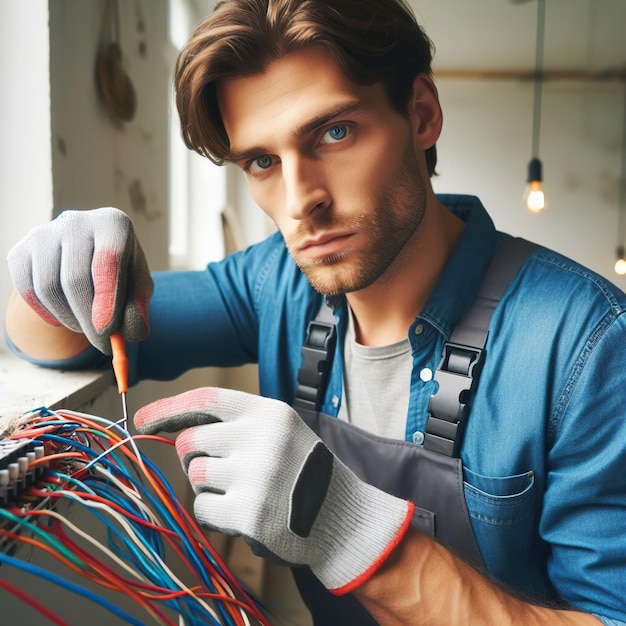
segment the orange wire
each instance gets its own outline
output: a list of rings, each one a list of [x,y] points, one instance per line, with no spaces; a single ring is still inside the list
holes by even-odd
[[[51,454],[32,461],[29,465],[29,467],[34,467],[39,465],[43,465],[50,461],[55,459],[64,460],[70,458],[79,458],[86,459],[85,454],[81,452],[71,452],[67,451],[69,452]]]
[[[124,585],[129,581],[114,574],[110,575],[112,570],[89,554],[69,539],[65,533],[61,533],[61,537],[55,533],[56,537],[67,547],[71,547],[80,557],[83,562],[94,571],[81,568],[64,557],[48,545],[33,538],[21,535],[0,529],[0,534],[36,547],[51,555],[72,571],[105,588],[124,593],[129,596],[146,609],[151,614],[157,614],[172,626],[177,625],[170,621],[157,609],[149,605],[143,597],[136,597],[140,594],[131,591]],[[22,513],[21,517],[29,517],[33,515],[50,515],[47,511],[38,510]]]
[[[260,612],[250,597],[242,588],[211,545],[195,521],[183,507],[179,508],[170,501],[170,495],[163,486],[159,477],[148,470],[142,459],[131,450],[129,445],[118,445],[118,449],[141,469],[143,474],[154,490],[163,505],[182,528],[186,528],[193,533],[189,538],[193,543],[206,550],[216,561],[226,577],[212,567],[213,583],[221,593],[202,592],[199,587],[196,596],[220,600],[224,603],[224,607],[238,624],[244,624],[243,618],[236,607],[240,607],[246,610],[263,624],[268,624],[267,620]],[[57,411],[55,415],[33,418],[31,426],[14,434],[13,438],[36,438],[37,434],[45,433],[58,429],[58,425],[51,425],[38,428],[32,424],[43,423],[56,416],[84,426],[76,428],[74,432],[84,432],[89,439],[97,441],[102,438],[117,445],[126,439],[110,428],[103,431],[102,425],[83,416],[65,414],[63,411]],[[67,452],[45,456],[36,463],[41,463],[60,458],[81,458],[91,461],[83,452]],[[132,438],[136,440],[152,439],[174,445],[173,441],[164,437],[144,435],[139,435]],[[155,600],[157,597],[172,598],[186,595],[188,591],[182,590],[161,596],[148,596]],[[238,600],[226,579],[233,585],[246,601]],[[71,475],[81,475],[86,470],[80,469]],[[80,494],[96,501],[99,497],[91,498],[89,494]],[[167,533],[168,529],[157,527],[160,532]],[[154,526],[148,522],[141,520],[145,525]],[[109,507],[112,503],[102,498]],[[143,596],[144,592],[138,591],[137,595]],[[99,443],[105,454],[106,449]],[[122,510],[126,517],[129,513]],[[173,535],[178,534],[170,530]]]

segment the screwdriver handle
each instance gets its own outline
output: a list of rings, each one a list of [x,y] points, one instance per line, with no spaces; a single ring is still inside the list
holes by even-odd
[[[128,390],[128,361],[126,353],[125,342],[121,332],[117,332],[110,336],[113,358],[112,363],[117,383],[119,394],[126,393]]]

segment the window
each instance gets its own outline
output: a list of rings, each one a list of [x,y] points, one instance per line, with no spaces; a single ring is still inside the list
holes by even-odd
[[[170,258],[173,268],[202,268],[207,262],[221,259],[224,254],[224,242],[222,233],[221,214],[226,206],[226,168],[219,167],[187,148],[181,138],[179,121],[172,86],[170,118],[170,144],[169,243]],[[175,57],[184,45],[197,22],[212,10],[212,2],[199,3],[192,0],[170,0],[169,36]]]

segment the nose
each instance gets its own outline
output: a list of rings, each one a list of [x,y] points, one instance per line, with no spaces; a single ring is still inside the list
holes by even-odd
[[[284,180],[286,209],[289,216],[293,219],[299,220],[306,219],[313,211],[330,207],[331,199],[321,162],[301,155],[296,155],[282,160],[282,171]]]

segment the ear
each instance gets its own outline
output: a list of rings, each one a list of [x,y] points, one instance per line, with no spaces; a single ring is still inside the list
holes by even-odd
[[[440,104],[437,89],[432,78],[426,74],[419,74],[414,80],[411,95],[409,99],[408,111],[413,130],[414,146],[422,151],[434,146],[440,135],[443,122],[443,115]]]

